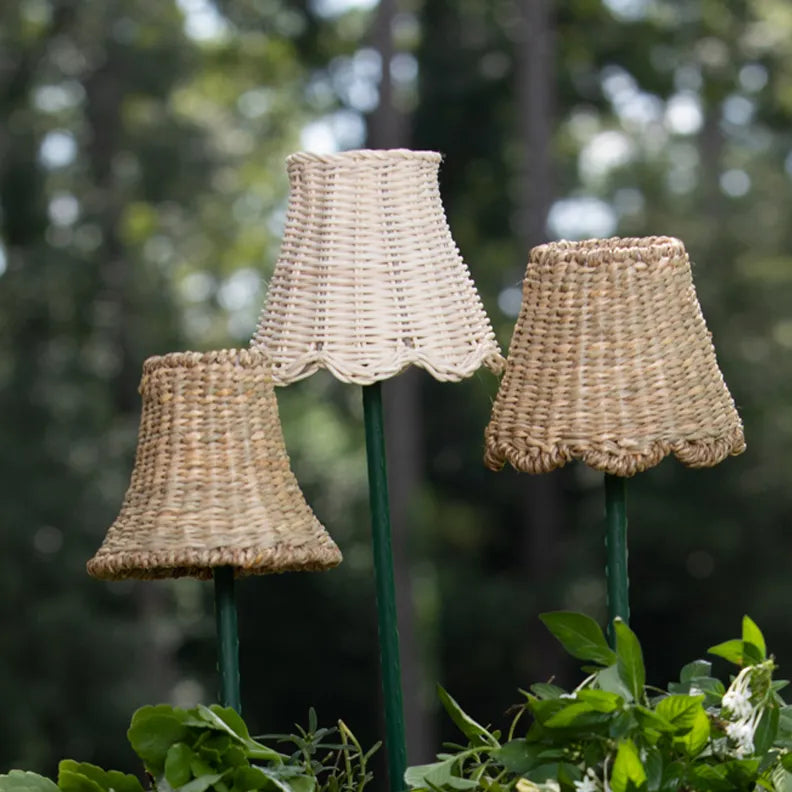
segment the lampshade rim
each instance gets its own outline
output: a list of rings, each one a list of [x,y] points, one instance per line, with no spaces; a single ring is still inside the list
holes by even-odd
[[[108,580],[137,579],[161,579],[181,577],[211,578],[214,568],[232,566],[237,577],[260,574],[273,574],[291,571],[320,571],[338,566],[343,558],[341,552],[329,536],[326,541],[299,548],[278,545],[264,548],[255,546],[195,550],[188,548],[180,548],[174,551],[99,551],[86,565],[88,573],[94,578]],[[277,556],[284,552],[287,557],[285,561]]]
[[[531,262],[540,259],[544,253],[549,252],[553,254],[554,261],[574,257],[585,260],[599,256],[606,256],[606,262],[620,261],[626,257],[638,255],[650,250],[653,254],[654,258],[644,263],[653,264],[663,263],[663,258],[672,257],[671,263],[688,264],[688,256],[683,242],[676,237],[659,235],[648,237],[611,237],[606,239],[562,240],[547,243],[534,247],[531,252]],[[663,256],[658,258],[658,253]]]
[[[442,162],[442,154],[438,152],[429,150],[414,150],[403,148],[395,148],[393,149],[359,149],[329,153],[318,153],[306,151],[294,152],[286,158],[287,168],[297,164],[319,163],[332,164],[341,164],[359,161],[383,162],[397,160],[422,160],[437,163]]]
[[[457,382],[470,377],[483,366],[498,376],[505,368],[505,360],[495,345],[481,346],[466,356],[450,363],[447,358],[436,363],[431,356],[418,354],[385,356],[365,366],[346,360],[343,355],[331,355],[324,353],[309,353],[300,357],[281,362],[273,355],[272,378],[276,386],[288,385],[311,376],[320,369],[326,369],[337,379],[348,384],[369,385],[394,377],[411,366],[422,368],[436,380],[444,382]]]
[[[255,368],[263,366],[267,367],[271,365],[271,360],[265,348],[248,348],[223,349],[204,352],[189,351],[173,352],[161,355],[150,356],[143,362],[143,374],[148,374],[155,370],[170,369],[195,368],[201,366],[221,366],[230,364],[244,368]]]
[[[655,440],[646,444],[641,451],[614,452],[611,445],[570,443],[558,442],[550,446],[527,439],[518,445],[513,442],[499,442],[494,438],[486,437],[485,465],[493,471],[499,470],[508,462],[516,471],[534,474],[546,473],[561,467],[574,460],[581,461],[593,469],[610,474],[628,477],[655,466],[672,453],[682,464],[694,468],[712,467],[729,457],[738,455],[746,449],[742,424],[719,436],[702,439]]]

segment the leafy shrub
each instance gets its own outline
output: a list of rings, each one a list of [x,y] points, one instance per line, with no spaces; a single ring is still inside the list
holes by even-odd
[[[735,664],[740,669],[727,686],[711,674],[711,663],[699,659],[682,667],[680,679],[665,690],[646,685],[642,649],[636,636],[621,619],[614,622],[615,650],[610,647],[597,623],[582,614],[555,611],[540,618],[573,658],[585,661],[585,679],[571,692],[548,682],[535,684],[527,691],[505,739],[476,722],[441,687],[440,698],[450,716],[469,742],[464,746],[453,746],[434,763],[408,768],[404,781],[414,790],[473,790],[531,792],[745,792],[764,789],[774,792],[792,792],[792,707],[786,706],[778,691],[788,683],[772,679],[776,663],[767,654],[764,637],[752,619],[744,617],[742,637],[710,648],[709,652]],[[520,727],[526,715],[531,717],[527,728]]]
[[[217,706],[183,709],[161,705],[143,707],[134,713],[127,735],[131,746],[143,762],[150,789],[160,792],[361,792],[372,779],[367,764],[378,745],[364,753],[354,736],[341,720],[334,729],[318,728],[315,713],[310,711],[308,730],[298,729],[298,734],[276,735],[258,739],[252,738],[242,718],[233,709]],[[14,770],[0,777],[0,792],[145,792],[141,781],[134,776],[67,759],[60,762],[57,783],[36,773]],[[291,753],[283,753],[264,743],[263,738],[291,747]],[[341,741],[326,742],[337,736]]]

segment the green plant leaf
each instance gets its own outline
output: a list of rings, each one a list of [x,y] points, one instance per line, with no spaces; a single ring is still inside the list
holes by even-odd
[[[143,792],[142,785],[136,776],[112,770],[108,771],[89,763],[79,763],[73,760],[62,760],[59,764],[59,773],[58,784],[63,791],[69,788],[86,787],[77,777],[82,776],[98,786],[102,789],[117,792]]]
[[[497,747],[499,742],[488,730],[465,713],[459,705],[442,686],[438,685],[438,694],[441,702],[454,723],[473,744],[489,745]]]
[[[593,767],[603,761],[610,748],[603,743],[605,742],[589,742],[583,744],[583,764],[587,767]]]
[[[543,723],[548,728],[562,728],[589,723],[592,715],[598,716],[595,720],[600,719],[603,713],[587,703],[582,702],[570,701],[567,706],[557,712]]]
[[[721,657],[739,666],[762,663],[765,658],[763,650],[752,642],[739,639],[733,639],[709,648],[707,652]],[[765,640],[761,637],[763,644]]]
[[[685,769],[681,762],[677,761],[673,761],[664,765],[660,788],[664,792],[677,792],[685,776]]]
[[[645,758],[643,762],[645,771],[647,776],[647,787],[650,792],[654,792],[659,789],[662,780],[663,770],[663,757],[659,750],[653,748],[647,750]]]
[[[266,768],[259,768],[262,774],[268,781],[268,785],[264,786],[264,789],[269,790],[273,787],[282,792],[293,792],[292,784],[296,779],[296,777],[284,774],[284,768],[280,767]]]
[[[624,698],[619,694],[603,690],[589,689],[583,689],[577,692],[577,699],[590,705],[601,712],[611,712],[616,710],[624,705]]]
[[[617,669],[620,678],[632,695],[635,701],[642,700],[645,681],[645,669],[640,644],[635,634],[624,621],[617,617],[614,621],[613,626],[616,638]]]
[[[688,776],[694,789],[700,789],[706,792],[734,792],[734,787],[731,781],[728,780],[725,766],[721,765],[694,764],[689,767]]]
[[[709,677],[694,678],[691,682],[691,687],[697,687],[704,693],[709,696],[720,699],[724,694],[726,690],[724,683],[715,678]]]
[[[245,750],[248,758],[252,760],[272,762],[279,764],[283,762],[287,757],[275,750],[254,740],[251,740],[245,744]]]
[[[194,755],[190,747],[185,743],[180,742],[171,746],[166,756],[164,770],[164,774],[167,781],[172,787],[179,787],[184,785],[192,779],[192,774],[190,765]]]
[[[693,697],[686,695],[671,695],[661,700],[655,708],[656,714],[672,724],[678,733],[684,733],[693,727],[699,712],[703,712],[702,703],[703,697]]]
[[[583,776],[583,771],[576,765],[569,762],[561,762],[559,765],[557,780],[561,783],[563,788],[573,787],[574,783],[582,780]]]
[[[634,733],[639,726],[639,723],[634,712],[635,707],[631,707],[620,712],[610,721],[608,733],[611,738],[615,740],[619,740],[625,738]]]
[[[740,789],[747,788],[755,779],[759,768],[760,760],[755,758],[748,758],[739,760],[733,760],[722,765],[726,773],[726,777],[732,785],[732,789],[736,788]]]
[[[610,648],[600,627],[594,620],[584,614],[566,611],[557,611],[540,614],[539,618],[562,645],[569,654],[578,659],[586,661],[591,661],[603,666],[608,666],[616,662],[616,655]]]
[[[754,645],[758,650],[760,659],[759,662],[765,661],[767,655],[766,644],[763,634],[756,624],[748,615],[744,615],[742,623],[742,639],[744,643]]]
[[[712,664],[708,661],[700,659],[687,664],[680,671],[680,682],[690,682],[694,679],[700,677],[710,677],[712,670]]]
[[[244,742],[246,737],[236,731],[234,727],[229,724],[229,720],[236,725],[242,720],[231,708],[225,708],[215,705],[211,708],[200,705],[196,708],[188,711],[185,721],[186,725],[223,732],[240,743]],[[242,721],[242,729],[250,740],[246,727]]]
[[[754,735],[754,752],[758,755],[763,755],[770,749],[774,742],[778,731],[779,721],[779,710],[775,708],[771,708],[763,710]]]
[[[255,760],[274,762],[279,765],[286,757],[282,754],[250,737],[249,731],[244,721],[236,711],[229,707],[224,707],[216,704],[209,707],[200,705],[196,708],[185,712],[183,721],[184,725],[203,730],[209,730],[220,733],[244,748],[248,757]],[[225,757],[227,764],[239,764],[239,756],[235,762],[230,754]],[[224,755],[228,749],[224,746],[218,749],[220,757]]]
[[[250,736],[249,731],[242,717],[232,707],[223,707],[217,704],[213,704],[209,708],[210,711],[224,722],[232,731],[236,735],[245,740],[249,740]]]
[[[207,775],[203,775],[194,779],[180,788],[180,792],[203,792],[218,783],[221,779],[227,775],[229,771]]]
[[[127,733],[128,739],[133,749],[143,761],[148,771],[157,776],[163,775],[168,749],[177,742],[189,742],[190,730],[184,723],[188,712],[165,705],[142,707],[134,713]]]
[[[634,699],[632,692],[629,690],[621,679],[617,665],[615,664],[599,671],[596,676],[596,686],[604,691],[616,694],[623,698],[626,702],[632,702]]]
[[[260,768],[252,766],[243,766],[235,769],[232,776],[233,788],[237,792],[246,792],[260,789],[266,785],[269,778]]]
[[[479,785],[477,781],[463,777],[452,776],[447,782],[446,786],[456,790],[465,790],[477,788]]]
[[[528,705],[535,719],[535,723],[544,724],[556,714],[560,712],[570,705],[571,701],[563,699],[550,699],[546,700],[536,699],[530,699]]]
[[[404,780],[411,788],[418,788],[451,786],[456,789],[474,789],[478,784],[474,779],[461,778],[453,775],[453,767],[457,760],[454,755],[450,758],[440,762],[410,767],[405,771]]]
[[[551,762],[538,765],[531,770],[530,777],[531,775],[530,781],[537,784],[543,784],[549,781],[555,781],[558,776],[560,766],[558,762]]]
[[[631,784],[636,788],[640,787],[647,782],[647,775],[636,747],[632,740],[627,739],[619,743],[610,780],[610,785],[613,792],[628,792]]]
[[[101,790],[108,792],[143,792],[140,782],[135,776],[116,771],[107,771],[100,767],[89,763],[79,763],[73,760],[62,760],[59,764],[58,785],[62,792],[94,792]]]
[[[792,733],[792,705],[789,705],[779,708],[779,730],[785,732]]]
[[[743,641],[739,639],[733,639],[713,646],[708,649],[708,653],[721,657],[737,665],[743,665]]]
[[[744,641],[743,644],[743,654],[744,664],[760,664],[764,659],[761,650],[757,646],[752,643]]]
[[[780,765],[773,770],[772,775],[773,790],[776,792],[792,792],[792,774],[786,768]]]
[[[307,776],[298,776],[289,780],[288,784],[293,792],[314,792],[316,785],[315,779]]]
[[[58,788],[64,792],[109,792],[109,788],[99,783],[85,774],[63,767],[63,765],[71,760],[65,760],[60,763],[58,777]]]
[[[710,724],[710,720],[700,703],[695,713],[692,724],[689,730],[679,741],[682,746],[689,757],[694,757],[701,753],[709,743],[711,729]]]
[[[4,775],[0,775],[0,792],[59,792],[58,786],[50,779],[32,772],[19,770],[15,769]]]
[[[556,699],[563,695],[567,692],[561,687],[547,683],[535,683],[530,686],[530,690],[538,697],[542,699]]]
[[[492,753],[493,758],[498,761],[511,772],[521,776],[527,773],[536,763],[540,755],[541,746],[534,744],[530,744],[524,739],[515,739],[506,743]]]
[[[210,763],[204,760],[200,756],[193,755],[190,765],[191,773],[195,778],[214,774],[218,769]]]
[[[677,728],[669,721],[659,713],[654,710],[638,705],[634,707],[634,711],[636,718],[642,729],[647,730],[652,730],[663,733],[674,732]]]
[[[238,765],[246,762],[246,743],[241,744],[229,735],[210,730],[204,730],[194,745],[194,751],[202,761],[216,768]]]

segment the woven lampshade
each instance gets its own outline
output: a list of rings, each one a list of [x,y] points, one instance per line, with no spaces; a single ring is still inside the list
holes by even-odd
[[[393,376],[411,364],[423,367],[439,380],[460,380],[484,365],[500,372],[504,362],[475,286],[448,229],[438,186],[438,171],[441,158],[437,153],[402,150],[362,151],[325,155],[298,153],[287,158],[290,191],[287,218],[281,249],[252,345],[266,350],[272,358],[275,384],[286,385],[325,367],[341,380],[365,385]]]
[[[520,471],[540,474],[579,458],[595,469],[626,477],[655,465],[671,452],[689,467],[708,467],[744,450],[743,426],[717,364],[714,349],[694,289],[688,256],[681,241],[665,237],[554,242],[533,248],[523,284],[523,301],[511,343],[506,369],[485,434],[487,467],[498,469],[507,461]]]
[[[269,362],[264,354],[253,350],[222,350],[203,354],[189,352],[149,358],[144,364],[140,390],[143,403],[136,458],[130,485],[119,514],[98,552],[87,564],[89,574],[104,579],[193,577],[210,578],[215,566],[233,566],[236,575],[260,574],[296,570],[320,570],[338,565],[342,554],[307,505],[291,469],[279,420]]]

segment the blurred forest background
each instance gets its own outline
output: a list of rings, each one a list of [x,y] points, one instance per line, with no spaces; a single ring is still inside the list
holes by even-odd
[[[748,452],[711,470],[690,471],[671,459],[629,483],[633,626],[644,643],[650,679],[659,684],[714,642],[735,636],[745,611],[762,626],[785,674],[792,674],[792,543],[789,538],[792,405],[792,6],[783,0],[215,0],[3,0],[0,11],[0,765],[50,771],[63,755],[135,770],[124,734],[133,707],[158,701],[188,704],[215,699],[212,586],[192,581],[106,584],[89,579],[83,569],[117,512],[131,472],[139,413],[138,381],[143,358],[168,351],[245,345],[254,327],[278,250],[287,193],[284,158],[290,151],[402,146],[444,152],[441,185],[450,225],[506,351],[518,306],[528,248],[549,238],[665,234],[683,238],[694,262],[694,277],[722,369],[745,423]],[[499,723],[521,687],[552,674],[572,676],[536,617],[542,609],[578,608],[602,620],[605,612],[601,477],[578,465],[545,477],[489,472],[481,465],[483,431],[498,382],[486,371],[459,385],[445,385],[416,370],[386,385],[410,761],[426,760],[453,731],[436,706],[433,684],[439,680],[480,720]],[[239,586],[244,711],[254,731],[288,731],[313,703],[326,724],[341,716],[366,744],[382,736],[375,615],[359,390],[320,374],[277,393],[288,447],[308,500],[345,553],[346,563],[331,573],[245,579]]]

